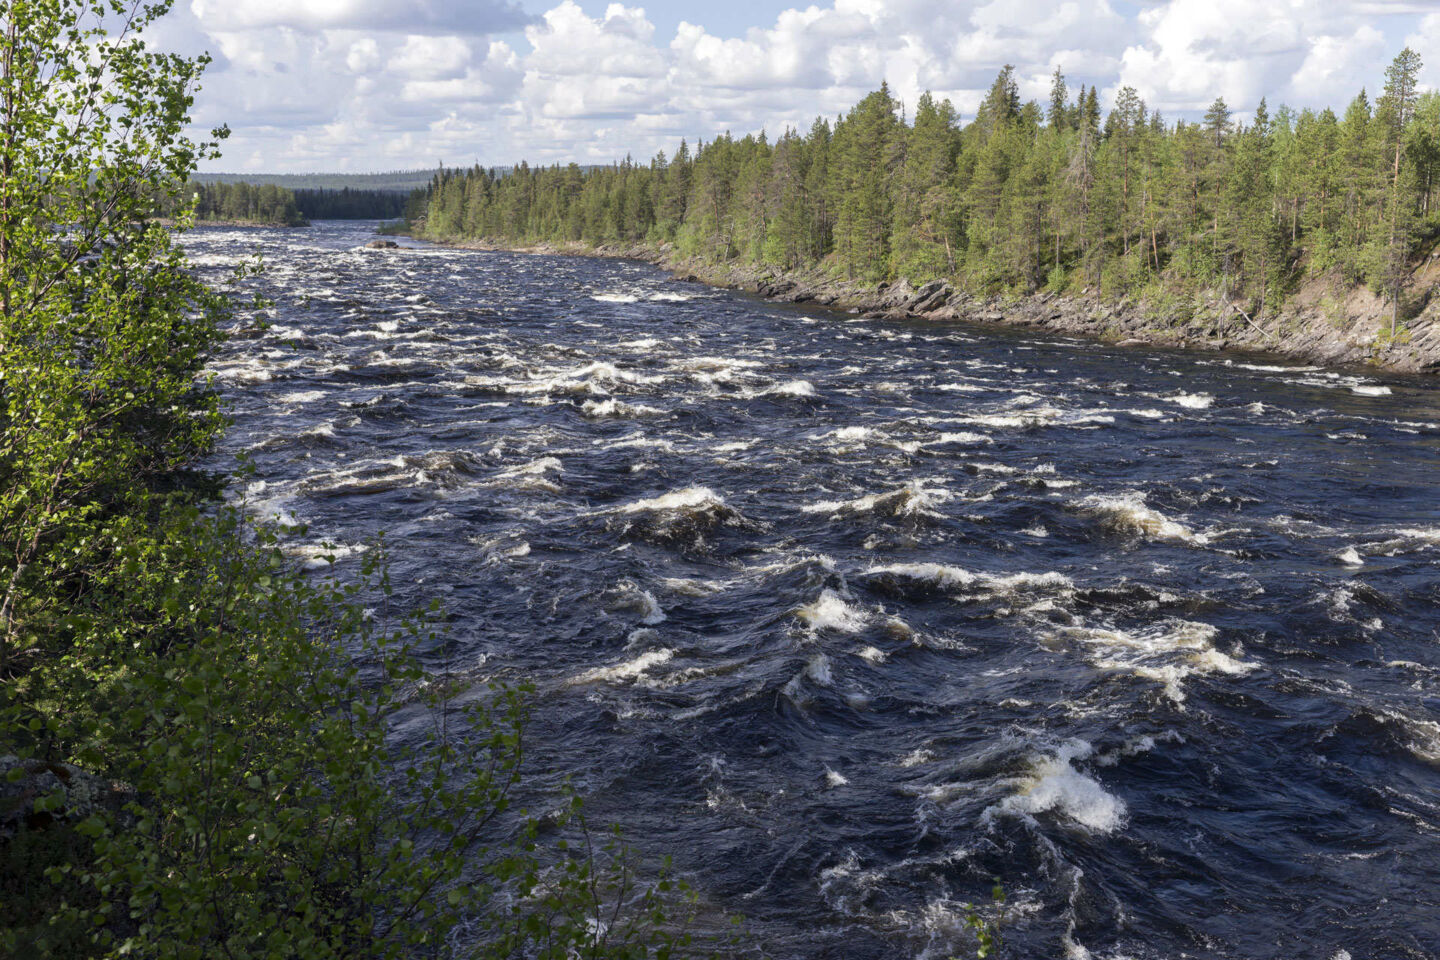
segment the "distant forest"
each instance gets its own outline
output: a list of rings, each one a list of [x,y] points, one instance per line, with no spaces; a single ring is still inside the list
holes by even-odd
[[[239,221],[288,226],[302,226],[308,222],[297,206],[295,193],[272,184],[254,185],[245,183],[217,184],[190,184],[181,194],[182,198],[195,197],[195,219],[202,221]],[[167,209],[166,214],[174,215],[175,209]]]
[[[202,184],[227,183],[246,183],[254,185],[270,184],[292,190],[353,190],[390,192],[405,195],[416,189],[424,189],[443,168],[365,174],[335,173],[284,174],[232,173],[198,173],[191,177],[193,181]]]
[[[388,191],[345,188],[338,190],[316,189],[291,190],[274,184],[226,183],[192,183],[179,195],[184,200],[194,197],[196,219],[202,222],[246,222],[280,226],[303,226],[313,219],[398,219],[406,216],[412,195]],[[162,204],[162,215],[173,216],[178,212],[175,203]]]
[[[950,103],[925,94],[908,117],[886,86],[868,96],[840,119],[817,119],[807,132],[788,129],[778,137],[721,135],[641,164],[631,160],[586,171],[578,165],[441,172],[432,180],[421,235],[436,238],[487,238],[506,242],[671,243],[684,255],[751,262],[781,270],[819,264],[839,275],[870,281],[948,277],[975,293],[1100,292],[1113,296],[1165,296],[1208,290],[1263,310],[1276,308],[1308,278],[1327,278],[1393,295],[1400,290],[1408,259],[1440,235],[1440,93],[1417,91],[1420,58],[1407,48],[1391,63],[1378,99],[1362,91],[1343,109],[1271,109],[1262,98],[1248,123],[1238,122],[1229,104],[1217,97],[1200,122],[1168,121],[1126,86],[1105,115],[1094,87],[1073,93],[1057,69],[1047,103],[1021,101],[1013,68],[1004,67],[968,124]]]
[[[319,189],[298,189],[293,192],[296,205],[303,216],[309,220],[326,219],[396,219],[405,216],[408,194],[377,190],[363,190],[346,187],[339,190]]]

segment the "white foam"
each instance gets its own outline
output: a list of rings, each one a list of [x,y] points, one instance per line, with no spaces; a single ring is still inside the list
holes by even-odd
[[[811,658],[805,670],[805,675],[819,686],[828,687],[833,686],[833,677],[831,661],[825,654],[821,653]]]
[[[586,416],[597,419],[604,418],[624,418],[663,415],[665,411],[656,408],[635,404],[631,404],[612,398],[601,401],[586,400],[582,405],[582,410]]]
[[[1070,578],[1057,572],[1035,573],[1026,572],[1004,575],[977,573],[963,568],[932,563],[895,564],[872,567],[863,572],[863,576],[878,576],[887,575],[928,582],[943,588],[960,588],[979,587],[997,592],[1008,593],[1026,590],[1071,590],[1075,585]]]
[[[827,588],[823,591],[817,600],[796,610],[795,615],[805,622],[814,631],[831,630],[844,633],[857,633],[867,625],[870,618],[865,612],[849,605],[840,595]]]
[[[1083,646],[1091,664],[1100,669],[1126,672],[1161,684],[1172,701],[1181,703],[1187,698],[1182,684],[1189,676],[1215,674],[1242,676],[1259,669],[1260,664],[1237,659],[1215,648],[1212,644],[1219,632],[1213,625],[1174,619],[1135,632],[1108,627],[1063,627],[1051,635],[1052,640],[1077,642]]]
[[[311,403],[321,400],[328,395],[327,391],[319,390],[312,390],[310,391],[302,391],[283,394],[278,398],[280,403],[293,404]]]
[[[1167,517],[1147,505],[1142,494],[1130,493],[1119,496],[1090,496],[1079,502],[1080,507],[1087,512],[1099,515],[1123,532],[1139,534],[1152,539],[1174,541],[1200,545],[1211,543],[1211,535],[1194,531],[1180,523]]]
[[[1188,409],[1200,410],[1207,409],[1213,406],[1215,398],[1207,394],[1188,394],[1182,393],[1168,399],[1172,402]]]
[[[667,616],[652,593],[648,591],[641,591],[639,595],[639,603],[642,616],[641,623],[647,626],[654,626],[667,621]]]
[[[994,443],[993,439],[987,435],[964,431],[958,432],[943,432],[935,439],[928,442],[925,446],[939,446],[955,444],[965,444]]]
[[[932,762],[935,758],[934,753],[928,749],[924,748],[918,748],[900,759],[899,765],[904,768],[911,768]]]
[[[808,381],[801,380],[782,383],[759,392],[756,396],[778,396],[801,397],[814,397],[816,393],[814,385]]]
[[[1337,554],[1337,558],[1340,562],[1350,566],[1360,566],[1364,564],[1364,559],[1353,545]]]
[[[303,569],[314,570],[326,568],[332,564],[351,557],[360,555],[368,551],[368,545],[350,545],[327,543],[287,545],[282,548],[284,554],[303,560]]]
[[[891,516],[916,516],[920,515],[939,516],[931,509],[952,499],[952,494],[942,489],[925,487],[922,481],[916,481],[900,489],[880,494],[874,494],[848,501],[824,501],[801,507],[805,513],[858,514],[874,513]]]
[[[1392,395],[1391,388],[1384,386],[1352,385],[1350,388],[1352,393],[1358,395],[1375,397]]]
[[[828,433],[818,435],[815,439],[830,439],[843,442],[866,441],[876,437],[880,434],[875,428],[862,426],[852,426],[835,430]]]
[[[1262,372],[1287,373],[1312,372],[1318,371],[1323,368],[1311,366],[1294,366],[1258,365],[1227,361],[1227,365],[1240,369]]]
[[[673,658],[675,651],[671,649],[660,649],[646,652],[630,660],[608,667],[591,669],[568,682],[572,685],[594,682],[611,682],[637,679],[653,668],[667,663]]]
[[[693,486],[665,494],[659,497],[637,501],[619,508],[619,512],[630,514],[674,510],[694,510],[725,506],[724,500],[707,487]]]
[[[1053,756],[1039,756],[1032,759],[1030,773],[1021,782],[1021,790],[985,812],[988,817],[996,813],[1030,817],[1044,813],[1057,813],[1094,832],[1109,834],[1120,828],[1126,816],[1126,805],[1121,799],[1107,792],[1099,782],[1077,770],[1073,765],[1073,760],[1085,758],[1093,752],[1093,747],[1083,740],[1070,740]]]

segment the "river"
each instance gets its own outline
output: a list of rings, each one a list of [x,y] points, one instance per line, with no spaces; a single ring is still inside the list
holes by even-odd
[[[373,223],[318,223],[306,232],[209,228],[185,238],[200,271],[218,280],[244,255],[263,252],[271,328],[230,341],[212,366],[235,415],[224,454],[249,453],[257,472],[243,493],[257,514],[304,521],[310,532],[288,550],[317,568],[331,541],[343,577],[368,539],[383,529],[404,600],[444,600],[451,640],[430,658],[465,676],[535,683],[532,763],[543,782],[571,777],[598,822],[616,821],[645,854],[668,852],[708,902],[748,917],[747,934],[777,958],[946,958],[964,949],[963,902],[984,901],[996,876],[1008,891],[1007,957],[1251,960],[1437,958],[1440,946],[1440,384],[1431,379],[1306,368],[1264,357],[1138,350],[972,325],[876,321],[681,283],[649,264],[432,248],[365,251]]]

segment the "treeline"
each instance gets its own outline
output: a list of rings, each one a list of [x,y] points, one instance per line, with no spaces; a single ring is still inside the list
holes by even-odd
[[[323,189],[299,189],[294,191],[296,204],[301,214],[309,220],[334,219],[396,219],[405,216],[408,194],[390,191],[353,189],[346,187],[339,190]]]
[[[190,198],[194,198],[196,219],[200,221],[244,221],[271,225],[304,226],[307,220],[298,207],[296,193],[272,184],[224,183],[203,184],[189,183],[176,200],[170,202],[166,214],[174,215],[176,206]]]
[[[437,238],[483,237],[512,242],[557,241],[674,243],[682,254],[792,268],[821,262],[840,275],[871,281],[947,277],[976,292],[1097,291],[1118,297],[1177,287],[1212,290],[1261,310],[1275,308],[1308,277],[1329,276],[1343,284],[1366,283],[1398,301],[1409,256],[1440,232],[1435,203],[1440,159],[1440,94],[1416,89],[1420,58],[1407,48],[1391,63],[1378,99],[1362,90],[1344,109],[1270,109],[1263,98],[1246,124],[1218,97],[1200,122],[1169,121],[1124,86],[1107,114],[1094,87],[1074,95],[1057,69],[1047,103],[1021,101],[1012,67],[1002,69],[973,119],[964,124],[952,104],[925,94],[909,117],[885,85],[834,122],[818,118],[807,132],[788,130],[772,142],[764,133],[737,138],[728,133],[642,165],[631,160],[600,168],[517,166],[505,174],[478,168],[439,174],[431,183],[423,234]]]
[[[331,219],[398,219],[406,216],[413,195],[386,190],[337,189],[290,189],[268,182],[259,184],[214,182],[202,183],[190,182],[174,196],[164,196],[160,202],[160,215],[175,217],[186,203],[193,202],[196,220],[202,222],[242,222],[281,226],[306,226],[310,220]]]
[[[303,174],[223,173],[196,173],[193,180],[207,184],[220,182],[229,183],[245,182],[258,185],[269,184],[296,191],[313,189],[336,190],[347,188],[354,190],[372,190],[404,194],[417,189],[424,189],[437,173],[444,169],[442,165],[432,169],[402,170],[377,173],[307,173]]]

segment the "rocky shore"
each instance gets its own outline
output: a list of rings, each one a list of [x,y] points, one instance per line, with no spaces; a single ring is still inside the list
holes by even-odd
[[[521,247],[466,241],[454,245],[468,248],[644,260],[670,270],[678,279],[750,292],[776,301],[814,304],[886,319],[957,320],[1001,324],[1093,338],[1120,344],[1271,353],[1302,362],[1330,365],[1366,364],[1399,372],[1440,372],[1440,298],[1430,299],[1440,284],[1440,259],[1429,258],[1413,271],[1406,289],[1409,300],[1426,306],[1406,321],[1399,336],[1389,337],[1389,305],[1364,287],[1337,295],[1334,284],[1316,281],[1300,289],[1280,313],[1256,318],[1227,301],[1175,297],[1153,302],[1041,293],[1026,296],[977,298],[940,279],[915,287],[905,281],[875,286],[835,278],[816,267],[781,273],[759,265],[734,262],[719,264],[684,258],[665,246],[556,244]]]

